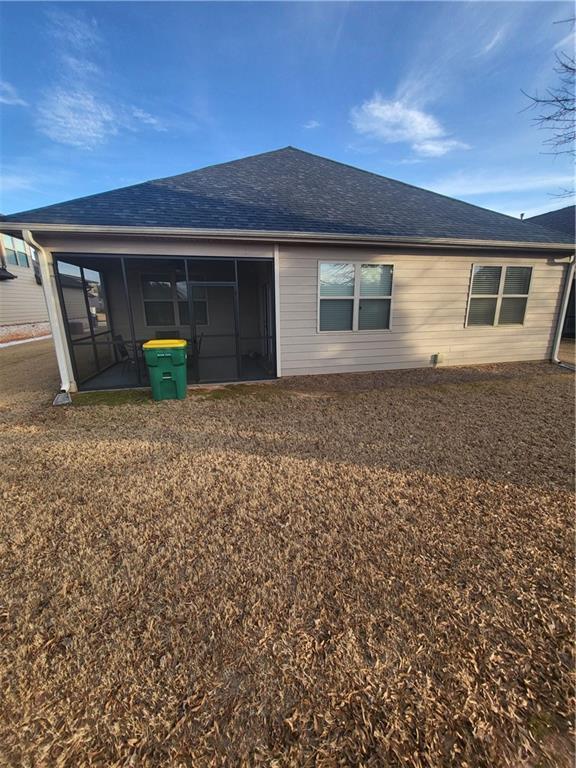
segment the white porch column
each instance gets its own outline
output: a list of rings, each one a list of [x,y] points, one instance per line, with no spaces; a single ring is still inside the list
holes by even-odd
[[[77,392],[77,385],[74,378],[73,368],[67,341],[63,316],[59,301],[54,270],[54,266],[51,253],[34,240],[32,233],[28,230],[24,230],[22,234],[23,238],[37,253],[42,281],[42,285],[50,323],[61,383],[60,387],[61,391],[72,392]]]

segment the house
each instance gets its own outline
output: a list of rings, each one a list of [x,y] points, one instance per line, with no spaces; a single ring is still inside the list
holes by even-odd
[[[34,249],[19,237],[4,234],[0,239],[0,343],[16,339],[46,335],[50,333],[47,310],[41,285],[39,266]]]
[[[570,205],[557,210],[531,217],[525,220],[550,229],[565,233],[571,236],[572,242],[576,242],[576,205]],[[573,277],[562,334],[562,338],[574,339],[576,334],[576,281]]]
[[[573,243],[576,239],[576,205],[570,205],[559,209],[524,219],[527,221],[559,232],[563,232],[571,236]]]
[[[6,234],[22,236],[38,251],[61,377],[63,390],[147,385],[140,345],[147,339],[177,337],[189,340],[189,382],[252,380],[283,376],[546,359],[555,357],[556,331],[565,304],[564,287],[573,267],[574,244],[569,236],[290,147],[4,217],[0,226]]]

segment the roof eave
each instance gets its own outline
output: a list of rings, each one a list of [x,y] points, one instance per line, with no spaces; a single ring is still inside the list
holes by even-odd
[[[176,237],[185,238],[253,241],[258,240],[278,242],[312,242],[342,244],[371,245],[391,244],[423,247],[432,245],[457,247],[529,249],[575,251],[575,244],[558,243],[448,238],[435,238],[304,232],[225,229],[213,229],[95,225],[56,224],[24,222],[0,221],[0,231],[17,231],[28,230],[38,233],[113,235],[144,237]]]

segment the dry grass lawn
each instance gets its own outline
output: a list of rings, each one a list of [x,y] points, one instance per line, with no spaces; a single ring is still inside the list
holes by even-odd
[[[70,408],[49,407],[57,382],[49,341],[0,350],[0,500],[0,765],[5,766],[207,766],[331,767],[342,766],[528,767],[570,765],[573,651],[573,376],[547,363],[300,379],[258,386],[191,393],[185,402],[150,403],[139,398],[78,398]]]

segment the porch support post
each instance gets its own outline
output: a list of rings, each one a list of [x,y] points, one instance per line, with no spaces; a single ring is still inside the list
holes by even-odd
[[[240,326],[239,303],[238,265],[238,260],[234,258],[234,270],[235,282],[233,290],[234,292],[234,313],[235,335],[236,358],[237,370],[237,377],[240,381],[242,377],[242,364],[240,344]]]
[[[129,321],[130,332],[132,345],[135,361],[138,384],[142,386],[142,379],[140,363],[137,347],[137,341],[135,333],[132,306],[125,262],[125,258],[121,257],[120,259],[124,292]]]
[[[66,335],[63,317],[57,296],[53,263],[51,253],[35,241],[30,230],[22,230],[22,239],[37,251],[43,290],[50,324],[61,382],[60,388],[61,392],[77,392],[77,385],[74,379],[73,369],[70,354],[66,340]]]
[[[280,322],[280,278],[279,274],[280,264],[280,251],[278,243],[274,244],[274,302],[275,324],[275,348],[276,374],[278,378],[282,376],[281,367],[281,345]]]

